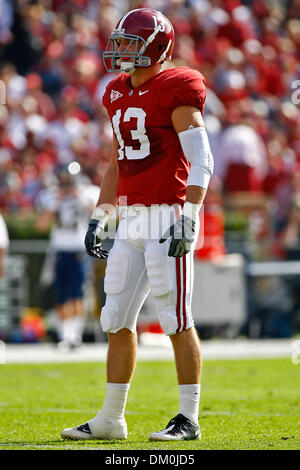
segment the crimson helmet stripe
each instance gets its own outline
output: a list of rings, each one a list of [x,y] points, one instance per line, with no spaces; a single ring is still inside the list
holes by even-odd
[[[128,16],[135,12],[140,10],[141,9],[136,9],[134,10],[129,11],[126,15],[122,16],[124,17],[120,20],[119,26],[118,24],[118,29],[122,29],[123,24],[125,20],[126,20]]]

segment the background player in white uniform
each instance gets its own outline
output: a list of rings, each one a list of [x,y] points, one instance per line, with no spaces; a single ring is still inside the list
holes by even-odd
[[[58,186],[41,192],[37,203],[41,214],[38,223],[38,228],[43,231],[51,227],[50,240],[48,254],[50,261],[50,278],[47,282],[52,281],[57,313],[59,345],[62,349],[68,349],[76,347],[81,344],[84,325],[84,313],[83,288],[86,277],[86,257],[84,240],[89,212],[93,202],[84,197],[85,193],[78,186],[74,178],[66,169],[58,173]]]
[[[191,302],[193,279],[193,248],[198,232],[198,215],[213,169],[213,162],[202,117],[205,95],[205,80],[200,73],[184,67],[164,70],[162,63],[173,54],[174,34],[172,25],[161,13],[148,9],[138,9],[128,13],[120,21],[110,37],[104,56],[105,67],[110,71],[125,71],[109,83],[103,98],[113,126],[114,136],[111,161],[101,187],[101,195],[91,219],[85,241],[87,251],[91,256],[106,257],[100,241],[104,233],[104,228],[120,198],[126,197],[128,207],[123,213],[114,245],[109,254],[105,279],[106,303],[102,310],[100,321],[104,331],[108,333],[109,344],[107,363],[107,390],[104,405],[95,418],[82,425],[62,431],[62,438],[79,439],[123,439],[127,437],[127,428],[124,413],[127,395],[135,367],[137,343],[135,328],[138,314],[150,288],[155,299],[159,321],[166,335],[170,336],[174,350],[179,386],[179,412],[162,431],[152,433],[149,440],[191,440],[200,438],[198,414],[200,392],[201,356],[199,341],[192,319]]]
[[[9,240],[7,228],[4,220],[1,214],[0,215],[0,281],[3,276],[4,276],[5,272],[5,261],[7,254],[9,246]]]

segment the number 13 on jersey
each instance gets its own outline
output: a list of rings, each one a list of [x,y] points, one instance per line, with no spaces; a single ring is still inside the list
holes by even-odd
[[[133,149],[133,147],[125,145],[125,144],[120,131],[120,121],[122,117],[122,114],[120,109],[117,110],[112,119],[112,122],[115,134],[120,147],[118,150],[119,155],[118,159],[120,160],[124,158],[124,155],[128,159],[142,159],[147,157],[150,153],[150,144],[149,139],[146,133],[145,124],[146,113],[142,108],[130,107],[125,111],[123,118],[123,122],[129,122],[132,118],[136,118],[137,120],[136,128],[131,130],[131,136],[133,140],[138,140],[140,144],[140,149]]]

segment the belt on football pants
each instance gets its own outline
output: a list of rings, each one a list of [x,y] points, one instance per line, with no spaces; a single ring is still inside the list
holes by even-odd
[[[121,209],[121,218],[134,217],[142,213],[144,213],[148,212],[152,209],[156,209],[160,207],[160,205],[158,204],[154,204],[150,206],[135,205],[127,206]]]

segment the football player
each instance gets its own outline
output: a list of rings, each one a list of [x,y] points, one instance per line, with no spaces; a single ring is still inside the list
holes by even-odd
[[[46,231],[51,227],[48,255],[45,261],[45,271],[50,271],[50,278],[46,284],[52,281],[57,314],[58,338],[58,348],[63,351],[67,351],[75,349],[81,345],[85,319],[84,296],[84,284],[87,276],[85,247],[84,242],[88,213],[92,204],[92,200],[87,200],[81,187],[77,185],[74,177],[65,169],[57,173],[57,187],[44,189],[40,192],[37,202],[40,214],[38,219],[37,226],[40,231]]]
[[[124,413],[128,391],[135,367],[137,343],[136,327],[137,317],[150,289],[155,300],[160,323],[166,335],[170,336],[174,350],[179,388],[179,412],[170,421],[164,430],[152,433],[149,438],[153,441],[192,440],[200,438],[198,415],[200,393],[201,355],[199,340],[194,325],[191,309],[193,278],[193,252],[198,233],[199,214],[213,170],[213,159],[202,117],[206,94],[205,81],[202,74],[187,67],[167,68],[163,65],[171,56],[174,44],[174,30],[169,20],[158,11],[144,8],[131,11],[122,17],[110,36],[103,58],[106,69],[110,72],[121,71],[108,85],[102,100],[108,112],[114,132],[111,160],[102,184],[100,197],[89,224],[85,240],[87,252],[92,256],[107,257],[101,245],[105,227],[120,197],[126,196],[127,206],[123,212],[114,244],[108,258],[105,280],[106,303],[102,310],[100,319],[103,330],[108,334],[107,385],[105,400],[102,408],[94,418],[82,425],[62,431],[62,437],[72,439],[127,439],[127,429]]]

